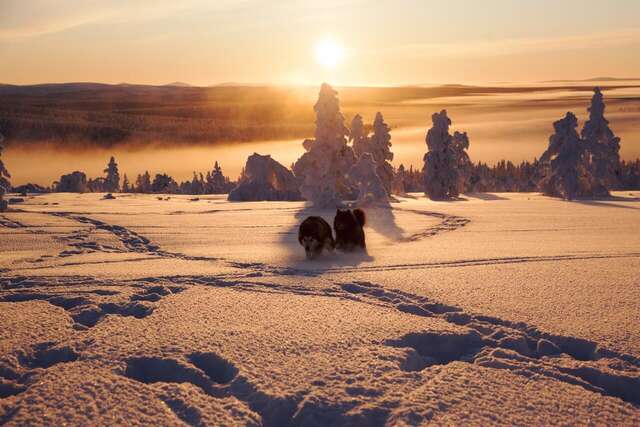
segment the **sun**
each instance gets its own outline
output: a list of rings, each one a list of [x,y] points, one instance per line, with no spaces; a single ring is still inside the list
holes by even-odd
[[[316,47],[316,62],[323,67],[332,69],[339,65],[343,61],[344,55],[344,49],[332,39],[323,39]]]

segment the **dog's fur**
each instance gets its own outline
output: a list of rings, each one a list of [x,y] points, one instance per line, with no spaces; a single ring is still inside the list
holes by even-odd
[[[321,254],[324,248],[331,253],[334,249],[335,245],[330,225],[322,218],[317,216],[310,216],[303,221],[299,228],[298,242],[304,247],[307,258],[312,259]]]
[[[336,247],[340,250],[346,252],[351,252],[357,250],[366,250],[365,235],[363,228],[365,224],[365,213],[361,209],[347,210],[337,209],[334,221],[334,227],[336,235]]]

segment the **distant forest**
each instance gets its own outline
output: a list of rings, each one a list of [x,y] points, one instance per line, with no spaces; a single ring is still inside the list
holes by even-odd
[[[234,142],[302,138],[313,135],[315,116],[309,107],[316,95],[317,87],[222,86],[208,87],[128,85],[113,85],[89,83],[71,83],[24,86],[0,85],[0,132],[6,137],[5,146],[47,142],[70,148],[95,146],[107,148],[125,144],[214,144],[218,142]],[[340,88],[342,111],[347,116],[386,104],[394,104],[409,100],[494,93],[514,93],[530,91],[528,87],[481,87],[452,85],[434,87]],[[549,86],[535,90],[556,90],[585,91],[591,87],[571,86]]]

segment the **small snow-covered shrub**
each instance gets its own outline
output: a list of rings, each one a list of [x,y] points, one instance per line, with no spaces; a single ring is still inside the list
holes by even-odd
[[[260,155],[254,152],[247,160],[243,175],[237,187],[232,190],[229,194],[228,199],[232,201],[292,201],[303,200],[299,191],[299,182],[290,170],[271,158],[269,155]]]
[[[78,171],[75,171],[69,174],[62,175],[59,181],[54,184],[54,191],[59,192],[64,192],[83,193],[87,192],[89,188],[86,173]]]

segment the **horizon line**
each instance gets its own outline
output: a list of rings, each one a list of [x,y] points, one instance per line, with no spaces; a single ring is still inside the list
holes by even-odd
[[[302,88],[315,87],[323,83],[293,83],[241,82],[224,82],[200,85],[181,81],[175,81],[167,83],[156,83],[110,82],[86,80],[88,81],[60,81],[24,83],[0,82],[0,86],[26,87],[56,85],[83,85],[122,86],[142,86],[188,88],[246,87],[297,87]],[[640,77],[625,77],[603,76],[580,79],[527,80],[513,81],[479,81],[457,82],[433,82],[411,83],[381,84],[370,83],[352,84],[332,84],[328,82],[331,86],[339,88],[391,88],[414,87],[455,86],[496,85],[522,84],[578,83],[640,81]]]

